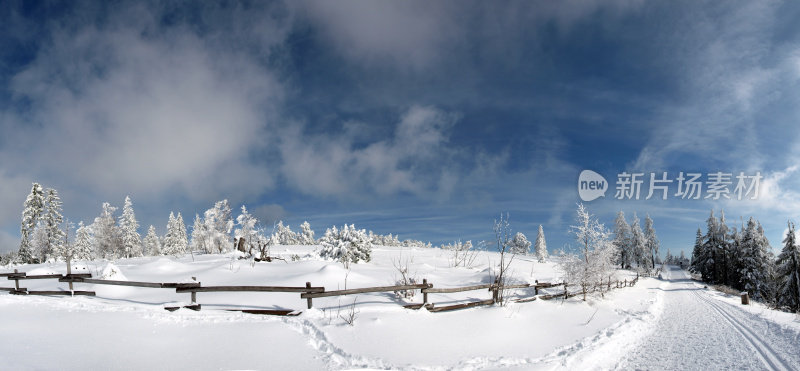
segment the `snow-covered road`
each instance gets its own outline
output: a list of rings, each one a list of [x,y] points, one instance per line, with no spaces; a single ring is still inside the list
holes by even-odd
[[[752,310],[746,310],[728,298],[721,300],[724,296],[691,280],[685,271],[672,267],[665,271],[663,277],[666,282],[655,290],[663,290],[661,311],[649,334],[630,346],[626,354],[615,367],[623,369],[675,370],[680,369],[758,369],[795,370],[800,369],[800,353],[797,341],[798,333],[791,329],[772,322]]]

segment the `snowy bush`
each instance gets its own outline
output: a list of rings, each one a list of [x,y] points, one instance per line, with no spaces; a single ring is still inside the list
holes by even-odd
[[[441,250],[446,250],[450,252],[449,262],[450,266],[455,267],[461,266],[466,267],[471,267],[477,255],[477,250],[474,250],[471,240],[464,243],[457,241],[452,244],[441,245]]]
[[[370,261],[371,257],[372,245],[365,230],[358,230],[352,225],[344,225],[341,229],[337,229],[335,226],[326,230],[325,235],[321,238],[319,254],[321,258],[339,261],[346,267],[351,263],[357,263],[361,261]]]
[[[510,246],[511,253],[518,254],[528,254],[531,244],[523,233],[517,232],[513,237],[510,242]]]

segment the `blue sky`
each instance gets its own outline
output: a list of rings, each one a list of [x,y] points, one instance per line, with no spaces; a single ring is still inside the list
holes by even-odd
[[[606,197],[585,204],[610,227],[617,210],[653,216],[664,250],[689,250],[710,209],[724,209],[730,222],[753,216],[762,221],[773,246],[779,246],[787,220],[799,219],[800,99],[800,6],[791,2],[614,1],[434,2],[65,2],[9,1],[0,10],[0,251],[17,249],[21,208],[33,180],[60,191],[66,217],[91,223],[104,201],[120,207],[130,194],[143,230],[151,223],[163,232],[170,211],[181,212],[187,220],[226,197],[235,208],[245,204],[267,225],[280,218],[294,227],[306,219],[319,234],[332,224],[355,223],[358,227],[433,242],[491,239],[492,221],[502,212],[510,213],[512,228],[534,238],[538,225],[543,224],[551,251],[573,242],[567,232],[579,199],[576,179],[583,168],[597,171],[613,183]],[[668,172],[673,179],[680,172],[760,172],[763,176],[758,200],[614,200],[614,181],[620,172]]]

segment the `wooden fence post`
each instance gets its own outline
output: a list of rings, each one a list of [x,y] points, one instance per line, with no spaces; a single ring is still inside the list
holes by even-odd
[[[534,291],[535,291],[535,295],[538,295],[538,280],[535,280]]]
[[[15,282],[15,290],[18,291],[20,290],[18,276],[15,276],[14,280]],[[14,273],[18,273],[18,270],[16,269],[15,268]]]
[[[428,303],[428,293],[424,291],[423,292],[423,305]],[[426,285],[427,285],[427,279],[423,279],[423,284]]]
[[[191,294],[191,304],[196,304],[196,291],[192,291]],[[196,277],[192,276],[194,277],[191,277],[193,281],[196,281]]]
[[[566,300],[568,297],[568,284],[565,280],[564,285],[564,299]]]
[[[310,298],[307,298],[307,305],[308,309],[311,309],[312,307],[312,298],[308,297]],[[306,288],[310,289],[311,288],[311,284],[310,282],[306,282]]]

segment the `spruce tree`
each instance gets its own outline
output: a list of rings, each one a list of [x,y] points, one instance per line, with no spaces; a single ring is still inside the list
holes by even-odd
[[[73,260],[92,260],[94,255],[92,247],[94,245],[91,233],[91,229],[88,225],[86,227],[81,220],[76,231],[75,243],[75,247],[73,255]]]
[[[689,270],[694,273],[701,274],[702,276],[704,258],[703,241],[703,236],[702,232],[700,228],[698,228],[696,234],[696,240],[693,248],[691,261]]]
[[[95,218],[92,228],[94,235],[95,251],[100,258],[113,259],[118,258],[119,242],[119,231],[113,214],[117,208],[106,202],[102,204],[102,210],[101,215]]]
[[[656,258],[659,254],[660,243],[657,236],[653,225],[653,221],[648,214],[646,216],[645,223],[645,227],[644,234],[647,246],[647,250],[649,251],[651,267],[655,269]]]
[[[154,226],[150,224],[148,232],[143,241],[144,249],[146,254],[152,256],[158,256],[162,254],[162,250],[160,241]]]
[[[21,227],[21,241],[18,255],[18,259],[23,263],[35,263],[37,260],[32,251],[31,239],[32,239],[34,230],[44,210],[44,196],[42,186],[38,183],[33,183],[31,191],[23,205],[23,209]]]
[[[180,212],[178,212],[176,220],[176,237],[177,244],[176,249],[177,253],[180,256],[184,255],[187,251],[189,247],[187,232],[184,221]]]
[[[140,234],[138,232],[139,223],[136,219],[132,203],[129,196],[126,196],[122,214],[119,219],[119,226],[122,248],[122,255],[127,258],[142,256],[142,242]]]
[[[199,251],[205,253],[209,253],[210,249],[208,248],[207,237],[208,233],[205,225],[202,218],[199,217],[199,214],[196,214],[194,221],[191,235],[191,239],[190,246],[193,251]]]
[[[800,313],[800,252],[797,244],[794,223],[789,222],[787,234],[783,241],[784,246],[778,257],[776,274],[778,282],[778,304]]]
[[[58,195],[56,190],[51,188],[47,190],[47,196],[45,202],[45,206],[46,212],[44,216],[47,235],[48,237],[48,245],[41,258],[42,261],[60,257],[64,255],[63,249],[65,248],[65,236],[64,231],[60,228],[63,222],[62,209],[62,203]]]
[[[649,249],[643,232],[640,226],[638,218],[634,212],[634,218],[631,227],[631,246],[633,253],[633,260],[639,269],[650,270],[649,253]]]
[[[534,250],[537,258],[540,263],[546,262],[547,258],[548,258],[548,254],[545,237],[542,225],[539,225],[537,236],[534,247]]]
[[[616,250],[616,256],[617,262],[623,270],[631,268],[631,263],[633,259],[631,245],[631,228],[625,219],[624,212],[619,211],[615,220],[614,237],[613,243]]]
[[[170,213],[166,229],[166,233],[163,239],[163,255],[170,255],[177,256],[178,254],[177,245],[178,247],[177,225],[177,221],[175,217],[173,212]]]

